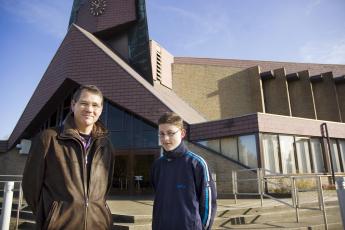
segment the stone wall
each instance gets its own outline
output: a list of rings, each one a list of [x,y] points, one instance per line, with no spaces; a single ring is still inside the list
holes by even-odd
[[[233,193],[232,178],[232,170],[240,170],[245,168],[227,158],[203,148],[190,142],[187,144],[189,149],[193,152],[199,155],[205,159],[212,173],[216,173],[216,179],[217,193],[219,198],[227,198],[232,197]],[[257,186],[255,181],[251,181],[247,182],[239,183],[238,188],[239,192],[257,192]],[[244,179],[255,178],[257,174],[249,172],[238,174],[238,178]]]

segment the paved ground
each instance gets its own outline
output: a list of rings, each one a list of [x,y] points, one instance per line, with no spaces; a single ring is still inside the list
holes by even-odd
[[[109,198],[107,202],[113,214],[132,215],[152,215],[153,200],[153,196],[114,196]],[[238,199],[237,205],[234,199],[217,199],[218,207],[218,211],[229,209],[232,209],[248,207],[261,207],[261,199]],[[317,192],[299,192],[299,198],[301,205],[313,202],[317,202]],[[324,194],[324,201],[334,201],[338,199],[337,196],[336,191],[325,191]],[[263,207],[270,207],[282,205],[282,204],[278,202],[271,199],[263,199]],[[280,200],[292,204],[291,198],[282,198],[278,200]]]

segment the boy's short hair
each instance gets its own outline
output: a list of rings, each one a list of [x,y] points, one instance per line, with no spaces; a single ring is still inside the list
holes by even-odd
[[[180,116],[173,112],[166,112],[160,117],[158,121],[158,125],[163,124],[169,124],[174,125],[182,129],[184,128],[183,124],[183,120]]]
[[[72,101],[77,102],[80,98],[81,93],[85,90],[85,91],[90,92],[101,97],[102,101],[102,106],[103,104],[103,95],[101,91],[97,86],[93,85],[82,85],[82,87],[81,85],[73,95],[72,100]]]

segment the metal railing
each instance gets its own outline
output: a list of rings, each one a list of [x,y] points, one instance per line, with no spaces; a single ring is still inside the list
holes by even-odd
[[[237,203],[237,199],[239,195],[249,195],[260,196],[261,207],[263,207],[263,198],[266,197],[270,199],[283,204],[291,208],[295,208],[296,217],[296,221],[300,223],[300,209],[320,210],[323,215],[323,221],[325,225],[325,229],[328,230],[328,224],[325,206],[324,193],[322,185],[322,177],[327,177],[331,178],[333,175],[294,175],[280,174],[274,173],[268,170],[260,168],[255,168],[253,169],[245,169],[234,171],[232,171],[232,180],[233,192],[236,205]],[[289,186],[284,186],[285,191],[291,194],[291,204],[282,199],[273,196],[268,193],[270,186],[278,188],[281,187],[281,183],[274,182],[274,180],[282,180],[284,179],[289,181]],[[300,192],[305,192],[307,191],[315,191],[317,194],[317,198],[318,208],[306,207],[301,206],[300,196]],[[251,182],[254,181],[257,186],[257,192],[239,192],[238,184],[242,182]],[[296,181],[302,179],[315,180],[315,186],[311,186],[307,188],[300,189]],[[244,173],[249,174],[256,174],[256,176],[252,178],[247,178],[247,176],[242,179],[239,175]]]
[[[13,190],[13,197],[15,198],[17,198],[17,204],[16,217],[14,229],[18,230],[19,222],[20,212],[23,207],[22,208],[23,201],[22,182],[22,175],[0,175],[0,184],[2,191],[6,187],[6,183],[11,182],[13,182],[14,185]],[[3,198],[2,204],[1,217],[3,217],[4,213],[4,209],[5,205],[10,205],[11,209],[11,213],[12,213],[12,203],[10,204],[5,204],[5,200]],[[6,191],[5,190],[3,195],[5,196]],[[17,197],[14,195],[17,193],[18,193]],[[11,217],[12,214],[10,214]],[[4,218],[3,221],[5,221]],[[8,221],[10,220],[5,220]]]

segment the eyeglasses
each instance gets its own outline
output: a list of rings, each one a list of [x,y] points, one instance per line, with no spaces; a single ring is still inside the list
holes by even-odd
[[[166,133],[161,132],[158,134],[159,138],[164,138],[166,136],[170,137],[169,138],[173,137],[176,133],[180,131],[181,130],[178,130],[174,132],[170,131],[169,131]]]

